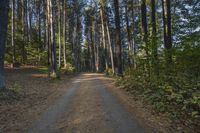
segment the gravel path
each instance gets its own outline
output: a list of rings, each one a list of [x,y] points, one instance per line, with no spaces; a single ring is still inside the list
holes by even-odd
[[[66,93],[61,96],[49,107],[47,111],[42,114],[39,119],[34,122],[27,132],[30,133],[60,133],[64,132],[77,133],[140,133],[145,132],[144,128],[139,124],[137,120],[132,117],[120,103],[118,98],[113,95],[108,89],[105,82],[102,81],[104,76],[100,74],[88,74],[80,74],[72,83]]]

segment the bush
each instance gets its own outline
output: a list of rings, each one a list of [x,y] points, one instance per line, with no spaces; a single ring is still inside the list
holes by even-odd
[[[112,70],[113,69],[109,68],[105,70],[105,74],[109,76],[113,76],[114,75]]]
[[[69,63],[67,63],[63,69],[64,73],[67,74],[74,74],[75,72],[75,67],[71,66],[73,65]]]
[[[123,77],[117,78],[116,82],[117,84],[122,86],[131,93],[136,96],[142,97],[145,101],[151,104],[152,104],[156,111],[161,112],[168,112],[172,116],[176,118],[181,118],[179,119],[186,118],[192,120],[196,120],[200,118],[200,86],[199,79],[194,80],[194,77],[189,76],[184,74],[178,74],[168,75],[160,74],[159,78],[152,74],[150,80],[150,82],[141,69],[136,69],[138,70],[126,70]]]

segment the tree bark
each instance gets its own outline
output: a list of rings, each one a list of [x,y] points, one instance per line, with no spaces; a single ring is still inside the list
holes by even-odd
[[[104,11],[102,6],[101,4],[100,11],[101,23],[102,29],[101,27],[102,31],[102,36],[103,44],[104,52],[104,56],[105,62],[106,70],[108,70],[108,66],[107,53],[107,48],[106,44],[105,31],[104,21],[104,17],[103,13],[104,15],[103,11]]]
[[[63,61],[64,65],[65,68],[67,63],[66,58],[66,4],[65,0],[63,0],[63,28],[62,26],[63,30],[63,60],[64,62]]]
[[[116,61],[117,71],[116,71],[118,75],[122,75],[122,53],[121,42],[121,38],[120,23],[119,8],[119,4],[118,0],[114,0],[115,15],[115,19],[116,33],[116,59],[117,57]]]
[[[148,34],[147,19],[147,13],[146,0],[142,0],[141,3],[141,12],[142,26],[143,40],[145,53],[146,55],[145,54],[146,58],[146,62],[145,67],[146,65],[145,69],[146,68],[147,75],[149,78],[150,80],[150,68],[149,51],[148,38]]]
[[[135,38],[136,32],[135,28],[136,30],[135,19],[134,5],[134,1],[133,0],[131,5],[132,7],[132,24],[133,22],[132,27],[132,34],[133,38],[132,39],[132,43],[133,57],[133,61],[134,69],[136,69],[136,47]]]
[[[58,66],[60,69],[61,65],[61,10],[60,5],[61,7],[60,2],[60,0],[58,0],[58,37],[59,49],[59,53]]]
[[[12,44],[12,68],[14,68],[16,63],[16,52],[15,37],[15,16],[16,18],[15,11],[15,0],[12,0],[12,40],[11,38]]]
[[[171,54],[172,44],[171,29],[171,4],[170,0],[162,0],[162,4],[163,16],[163,22],[164,36],[164,40],[165,52],[166,68],[169,69],[171,67],[172,63],[172,52]]]
[[[5,45],[7,36],[7,32],[8,18],[9,1],[10,0],[0,0],[0,89],[5,88],[5,81],[4,66],[4,61]]]
[[[114,64],[113,51],[111,43],[110,32],[107,20],[106,23],[107,33],[108,39],[108,43],[110,51],[110,55],[111,59],[112,70],[113,74],[115,73],[115,69],[113,68],[115,68]]]
[[[166,59],[167,63],[168,64],[172,64],[172,55],[171,51],[172,47],[172,42],[171,27],[171,0],[166,0],[167,12],[167,43],[166,48],[168,52],[167,61]]]
[[[56,47],[55,32],[55,27],[54,29],[55,23],[55,19],[53,17],[55,13],[54,12],[52,4],[52,0],[48,0],[49,4],[49,18],[50,34],[50,40],[51,56],[51,77],[56,78],[57,78],[57,65],[56,61],[57,63],[56,58]]]

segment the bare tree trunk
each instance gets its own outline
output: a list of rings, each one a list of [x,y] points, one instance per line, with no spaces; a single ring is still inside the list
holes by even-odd
[[[28,4],[27,2],[28,6],[28,18],[29,24],[29,28],[28,32],[29,42],[31,41],[32,33],[32,11],[31,4],[31,0],[28,0]]]
[[[147,14],[146,9],[147,11],[146,6],[146,0],[142,0],[141,3],[141,13],[142,19],[141,17],[142,21],[142,31],[144,35],[143,36],[143,41],[145,49],[146,57],[146,65],[145,63],[146,67],[147,75],[149,78],[150,80],[150,69],[149,54],[149,50],[148,39],[148,35],[147,20]]]
[[[46,31],[47,35],[47,43],[48,45],[47,44],[48,54],[48,75],[50,78],[51,72],[51,36],[50,31],[51,33],[50,28],[50,5],[49,5],[51,0],[47,0],[46,6],[47,6],[46,18],[47,22],[46,20],[47,28],[47,33]]]
[[[22,28],[21,26],[22,30],[21,28],[22,36],[21,34],[23,42],[22,45],[22,51],[21,52],[22,60],[21,60],[24,65],[25,63],[25,43],[24,45],[25,39],[25,11],[24,13],[25,8],[25,4],[24,0],[21,0],[21,20]]]
[[[39,39],[40,44],[41,42],[41,0],[39,0],[39,1],[38,5],[39,3],[38,7],[39,5],[38,10],[38,23],[39,29],[38,27],[39,31],[38,29]],[[42,47],[41,43],[40,45],[40,49]]]
[[[108,39],[108,43],[110,51],[110,55],[111,59],[112,71],[114,75],[115,72],[115,68],[114,70],[115,66],[114,65],[113,52],[111,43],[110,32],[107,20],[106,23],[107,33]]]
[[[172,30],[171,21],[171,0],[166,0],[167,14],[167,45],[165,46],[168,52],[167,60],[166,60],[168,65],[171,65],[173,61],[172,60],[172,51],[171,53],[172,45],[172,41],[171,28]]]
[[[129,23],[128,9],[127,5],[128,6],[127,4],[129,3],[127,1],[125,5],[125,10],[126,24],[127,33],[128,43],[128,60],[130,67],[132,63],[131,64],[131,59],[130,58],[132,54],[132,46],[131,37]]]
[[[108,70],[108,66],[107,55],[107,48],[106,43],[105,32],[104,19],[103,13],[104,15],[103,11],[103,7],[101,5],[100,12],[101,19],[102,33],[103,44],[104,50],[104,54],[105,62],[106,70]]]
[[[58,0],[58,37],[59,49],[59,53],[58,66],[60,69],[61,65],[61,12],[60,5],[61,7],[60,2],[60,0]]]
[[[121,42],[120,23],[119,8],[119,4],[118,0],[114,0],[115,16],[116,33],[116,58],[117,58],[116,60],[117,64],[116,62],[117,69],[117,73],[118,75],[122,75],[123,72],[122,67],[122,53]]]
[[[128,11],[128,7],[126,6],[128,6],[126,2],[125,6],[125,10],[126,24],[127,32],[128,36],[127,34],[128,38],[128,47],[130,53],[132,51],[131,46],[131,38],[130,33],[129,20]]]
[[[14,68],[16,64],[16,52],[15,37],[15,0],[12,0],[12,68]]]
[[[57,69],[56,65],[57,67],[56,60],[56,46],[55,35],[55,31],[54,27],[55,23],[55,19],[53,17],[54,11],[52,5],[52,1],[50,0],[48,0],[49,6],[49,17],[50,33],[50,40],[51,56],[51,76],[54,78],[58,77],[57,76]]]
[[[66,4],[65,0],[63,0],[63,28],[62,26],[63,30],[63,54],[64,66],[65,68],[67,64],[66,57]]]
[[[92,67],[92,71],[95,72],[95,56],[94,47],[93,34],[93,27],[92,29],[93,25],[92,27],[93,23],[93,18],[91,18],[92,20],[91,21],[90,34],[91,50],[91,61]]]
[[[0,89],[6,88],[5,87],[5,82],[4,67],[4,61],[5,45],[7,36],[7,32],[8,18],[9,1],[10,0],[0,0]]]
[[[166,67],[168,70],[171,66],[173,61],[172,60],[172,52],[171,54],[172,44],[171,29],[171,4],[170,0],[162,0],[162,4],[163,16],[163,23],[164,35],[164,39],[165,53]]]
[[[132,30],[133,31],[132,34],[133,34],[132,43],[133,57],[133,62],[134,68],[135,70],[137,66],[136,65],[136,49],[135,36],[136,34],[135,30],[136,28],[135,23],[135,19],[134,6],[134,1],[132,1],[132,6],[131,4],[132,8],[132,19],[133,23]]]

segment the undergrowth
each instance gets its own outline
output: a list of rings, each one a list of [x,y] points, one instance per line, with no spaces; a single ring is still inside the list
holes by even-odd
[[[190,76],[186,74],[174,74],[168,75],[160,74],[159,77],[155,76],[156,75],[151,75],[150,78],[141,70],[142,71],[137,70],[133,71],[128,70],[124,73],[124,77],[118,77],[116,80],[116,84],[121,86],[131,93],[137,97],[140,97],[145,101],[152,105],[157,112],[166,113],[170,114],[171,117],[181,122],[193,124],[197,126],[199,126],[200,120],[200,77],[196,78]]]

